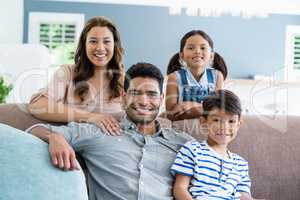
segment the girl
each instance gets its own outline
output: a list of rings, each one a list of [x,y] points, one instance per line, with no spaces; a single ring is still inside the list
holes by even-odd
[[[121,103],[121,96],[124,77],[124,67],[122,63],[123,51],[119,33],[114,24],[104,17],[94,17],[87,22],[81,34],[75,55],[75,64],[68,66],[62,66],[55,74],[48,86],[32,96],[29,107],[30,112],[38,118],[49,121],[56,122],[84,121],[93,123],[97,125],[104,131],[111,134],[117,134],[121,131],[116,119],[111,114],[122,114]]]
[[[180,52],[174,55],[170,60],[167,71],[168,77],[166,92],[166,105],[167,117],[172,121],[199,117],[202,113],[202,101],[209,93],[219,89],[222,89],[224,80],[227,75],[227,68],[225,62],[221,56],[213,51],[213,42],[209,36],[204,32],[200,30],[194,30],[185,34],[180,43]]]

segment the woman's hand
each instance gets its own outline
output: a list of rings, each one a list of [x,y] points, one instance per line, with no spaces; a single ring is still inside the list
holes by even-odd
[[[119,122],[112,116],[108,114],[98,114],[92,113],[88,119],[87,122],[92,123],[99,127],[105,134],[115,136],[121,135],[121,129],[119,125]]]

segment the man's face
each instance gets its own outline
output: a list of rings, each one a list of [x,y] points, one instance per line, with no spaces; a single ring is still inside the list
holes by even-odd
[[[129,119],[133,122],[137,124],[147,124],[153,122],[159,113],[159,109],[163,99],[163,95],[160,94],[159,85],[158,81],[152,78],[136,77],[130,81],[128,89],[123,99],[123,106]]]
[[[212,144],[217,145],[223,145],[227,146],[236,137],[241,124],[241,120],[239,119],[238,115],[225,112],[218,109],[214,109],[210,111],[209,110],[208,118],[207,116],[206,122],[208,130],[208,139]]]

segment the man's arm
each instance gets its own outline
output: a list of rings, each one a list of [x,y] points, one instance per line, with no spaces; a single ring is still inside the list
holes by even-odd
[[[32,128],[29,132],[32,134],[48,143],[49,143],[49,150],[52,161],[52,162],[55,166],[65,170],[68,170],[79,169],[76,159],[74,150],[73,149],[68,143],[64,137],[63,135],[54,132],[47,128],[43,126],[39,126]]]
[[[188,190],[188,187],[190,183],[191,179],[191,177],[180,174],[177,173],[173,191],[175,199],[178,200],[193,200],[192,196],[191,195]]]

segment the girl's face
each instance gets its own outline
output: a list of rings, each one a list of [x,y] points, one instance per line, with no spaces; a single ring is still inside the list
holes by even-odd
[[[182,52],[180,54],[181,59],[186,63],[188,67],[193,68],[197,68],[202,67],[200,68],[207,66],[212,59],[213,55],[211,48],[207,40],[205,40],[202,36],[197,34],[192,36],[187,39],[184,47]]]
[[[87,33],[86,46],[86,53],[88,58],[96,67],[100,67],[101,68],[106,67],[110,60],[112,59],[114,51],[114,43],[113,34],[107,27],[95,26]]]

